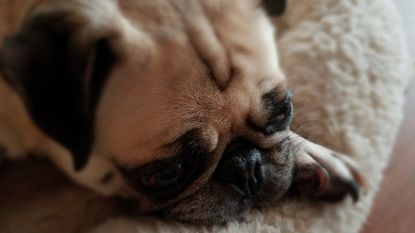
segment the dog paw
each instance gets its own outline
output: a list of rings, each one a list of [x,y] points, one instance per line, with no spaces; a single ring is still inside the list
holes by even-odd
[[[121,174],[115,166],[107,159],[95,156],[92,156],[89,161],[86,167],[80,171],[71,172],[70,176],[78,183],[102,195],[107,196],[111,196],[118,195],[123,192],[126,187],[123,179]]]
[[[355,202],[358,201],[363,191],[367,191],[366,179],[354,161],[345,155],[335,152],[324,147],[311,142],[295,134],[295,142],[298,143],[297,149],[294,153],[295,159],[295,176],[293,188],[301,194],[314,199],[330,202],[337,202],[343,200],[346,196],[350,195]]]

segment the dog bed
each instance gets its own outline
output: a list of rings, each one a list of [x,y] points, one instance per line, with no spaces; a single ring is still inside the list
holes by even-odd
[[[294,233],[319,232],[354,233],[359,231],[368,214],[382,177],[382,172],[387,164],[401,119],[405,88],[413,75],[412,64],[404,39],[397,10],[392,0],[290,0],[286,14],[274,21],[278,26],[278,43],[282,66],[295,93],[296,117],[292,129],[314,141],[349,155],[357,161],[368,178],[369,189],[356,205],[350,198],[339,204],[310,203],[302,200],[286,200],[276,207],[260,211],[254,211],[241,222],[232,222],[224,226],[200,227],[167,222],[141,217],[128,218],[118,217],[112,202],[73,185],[63,179],[53,169],[40,166],[37,171],[31,173],[27,171],[39,167],[37,162],[25,162],[19,165],[11,164],[4,166],[0,173],[0,187],[9,187],[0,192],[0,232],[82,232],[99,220],[103,222],[90,231],[91,233],[188,232],[273,232]],[[75,211],[82,205],[89,207],[81,213]],[[62,225],[50,224],[57,219],[61,219]]]
[[[136,221],[117,219],[109,221],[96,229],[95,233],[118,232],[283,232],[320,232],[352,233],[359,231],[368,214],[382,177],[382,172],[387,164],[402,115],[402,108],[405,89],[409,80],[413,76],[412,65],[404,39],[396,6],[389,0],[290,0],[288,4],[288,9],[282,18],[276,20],[279,29],[278,42],[281,63],[295,94],[296,117],[292,129],[314,141],[347,154],[356,159],[368,178],[369,189],[365,196],[355,205],[350,199],[338,204],[309,203],[296,200],[286,201],[279,206],[265,211],[255,212],[246,217],[245,222],[233,222],[224,227],[200,228],[160,222]]]

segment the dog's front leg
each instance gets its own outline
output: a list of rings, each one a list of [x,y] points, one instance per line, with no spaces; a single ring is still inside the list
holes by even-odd
[[[46,156],[52,160],[54,164],[73,180],[74,182],[101,194],[107,196],[118,195],[125,192],[126,185],[125,184],[121,174],[114,164],[109,160],[103,157],[98,156],[95,154],[91,155],[85,167],[79,171],[75,169],[73,157],[67,149],[50,140],[47,143],[42,145],[39,153],[46,154]]]

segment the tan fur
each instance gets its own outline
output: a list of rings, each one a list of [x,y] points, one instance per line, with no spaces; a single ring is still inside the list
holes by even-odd
[[[111,5],[108,0],[105,4],[95,1],[50,1],[43,6],[31,9],[35,12],[41,12],[59,9],[72,10],[80,18],[87,18],[89,25],[85,25],[85,31],[103,33],[105,27],[112,31],[117,38],[114,44],[123,54],[124,62],[115,68],[102,98],[97,124],[97,143],[99,150],[118,157],[121,163],[136,166],[155,159],[159,147],[173,140],[189,129],[196,127],[212,127],[220,137],[229,140],[243,128],[245,123],[240,116],[247,115],[256,110],[251,107],[259,105],[260,95],[270,90],[285,78],[276,64],[278,60],[273,39],[273,29],[262,11],[250,2],[231,4],[225,1],[199,2],[190,1],[186,4],[177,4],[173,2],[132,1],[121,4],[120,9]],[[220,91],[207,70],[205,62],[215,70],[219,85],[230,82],[224,91]],[[181,32],[168,25],[183,24]],[[161,11],[158,4],[166,4],[166,10]],[[217,67],[224,63],[219,61],[225,61],[226,67]],[[133,77],[126,83],[124,77]],[[153,22],[155,16],[161,20]],[[204,62],[198,56],[206,57]],[[234,77],[230,77],[232,67]],[[240,22],[234,19],[247,19]],[[127,100],[120,104],[119,99]],[[91,33],[87,36],[98,37]],[[35,1],[35,5],[43,2]]]
[[[245,128],[245,116],[255,111],[254,107],[259,104],[261,95],[269,91],[284,79],[277,65],[276,50],[273,41],[273,30],[261,11],[241,3],[240,9],[236,10],[239,4],[231,4],[227,13],[227,3],[222,2],[221,14],[212,23],[209,15],[210,11],[201,9],[207,7],[189,0],[189,3],[172,7],[179,11],[168,12],[152,11],[150,7],[141,7],[133,8],[134,4],[130,4],[128,9],[123,9],[126,16],[135,15],[145,18],[149,15],[160,17],[160,22],[128,20],[138,24],[135,30],[143,30],[151,41],[150,46],[146,43],[141,46],[142,40],[136,40],[136,44],[130,45],[124,62],[114,69],[102,99],[97,124],[97,149],[110,154],[117,154],[119,162],[133,167],[154,160],[156,156],[166,156],[157,151],[161,146],[172,141],[188,130],[197,127],[210,127],[222,143],[217,150],[221,151],[226,143]],[[230,82],[222,92],[210,75],[205,62],[217,73],[219,85]],[[182,30],[172,29],[171,24],[183,24]],[[217,61],[224,61],[226,68],[217,67],[223,63]],[[123,77],[133,77],[126,82]],[[246,19],[242,23],[234,19]],[[108,115],[109,109],[115,114]],[[243,14],[243,17],[231,14]],[[234,38],[243,38],[240,42]],[[227,69],[234,69],[233,74]],[[116,119],[122,115],[123,120]],[[119,99],[127,100],[120,103]],[[141,57],[145,57],[144,63]],[[200,57],[205,57],[203,61]]]
[[[284,79],[278,67],[275,47],[273,41],[273,30],[261,11],[246,3],[230,4],[222,1],[210,2],[208,6],[191,1],[187,4],[172,6],[176,3],[166,3],[172,12],[161,12],[158,7],[152,11],[151,5],[159,6],[158,4],[144,1],[133,1],[121,4],[121,10],[114,7],[108,7],[108,1],[104,4],[97,1],[47,1],[49,3],[37,8],[25,6],[35,12],[41,12],[59,9],[68,9],[79,14],[79,18],[88,17],[90,25],[85,25],[85,31],[102,33],[102,26],[112,29],[117,39],[115,45],[124,55],[125,62],[114,70],[105,93],[111,93],[109,98],[105,95],[99,112],[98,131],[111,132],[114,137],[105,142],[121,141],[125,143],[132,141],[136,145],[113,145],[123,154],[130,160],[136,160],[139,164],[155,156],[151,153],[139,153],[135,151],[124,152],[142,144],[146,144],[158,135],[166,133],[152,126],[159,126],[164,129],[172,125],[182,125],[185,120],[186,129],[198,125],[197,121],[218,121],[212,122],[220,133],[230,135],[229,128],[243,123],[238,122],[233,126],[230,122],[233,114],[247,115],[250,110],[250,102],[260,100],[247,98],[258,97],[259,93],[267,91]],[[228,60],[228,67],[233,66],[236,72],[235,77],[227,77],[241,80],[230,84],[224,92],[220,92],[198,56],[211,51],[206,57],[212,63],[218,60]],[[117,116],[134,115],[132,120],[125,119],[121,122],[106,112],[108,108],[113,108],[112,112],[118,112]],[[167,133],[168,137],[162,137],[167,141],[158,143],[166,143],[172,138],[179,136],[184,127],[180,126],[180,130],[174,129]],[[172,30],[166,22],[174,18],[169,24],[185,24],[182,31]],[[121,135],[116,131],[126,132],[125,128],[135,128],[138,135]],[[123,115],[123,112],[138,108],[149,112]],[[124,106],[112,103],[120,99],[131,99]],[[187,28],[197,28],[202,24],[203,32],[188,32]],[[158,14],[162,22],[149,22],[148,18],[153,18]],[[214,18],[215,32],[209,19],[221,14],[223,19]],[[131,77],[127,84],[116,77]],[[36,1],[26,5],[39,5],[45,1]],[[152,125],[151,129],[144,128],[142,122]],[[29,15],[31,11],[19,11],[20,14]],[[258,43],[258,35],[263,38],[264,43]],[[247,18],[242,22],[234,21],[237,18]],[[160,45],[158,40],[168,41],[164,45]],[[224,115],[223,119],[216,119],[218,114]],[[219,82],[231,81],[222,77]],[[172,10],[186,5],[185,9]],[[245,17],[231,15],[242,13]],[[230,70],[217,72],[229,74]],[[163,93],[163,96],[155,96],[157,92]],[[170,122],[168,126],[158,121]],[[253,46],[253,42],[265,46]],[[153,122],[148,122],[146,118],[153,118]],[[118,130],[108,129],[103,127],[114,127]],[[112,122],[124,124],[114,126]],[[159,113],[163,113],[162,119],[159,119]],[[245,35],[253,35],[251,40]],[[168,121],[165,113],[170,113]],[[156,74],[163,70],[165,74]],[[146,141],[135,137],[144,137]],[[221,44],[221,40],[226,41],[226,44]],[[191,113],[183,110],[192,109]],[[211,39],[203,39],[206,35]],[[141,35],[148,38],[140,39]],[[223,50],[229,51],[224,55]],[[161,24],[165,28],[158,28]],[[193,47],[193,43],[200,44]],[[186,101],[193,98],[193,102]],[[213,98],[215,102],[209,103]],[[18,13],[15,18],[20,18]],[[204,11],[203,7],[209,7]],[[148,19],[140,21],[136,19]],[[151,80],[145,79],[151,76]],[[183,112],[189,113],[183,116]],[[134,153],[140,156],[130,155]],[[239,8],[237,12],[234,8]],[[193,122],[188,122],[190,118]]]
[[[210,168],[194,184],[204,184],[214,170],[227,144],[236,137],[248,138],[264,148],[271,148],[289,135],[288,129],[267,137],[247,125],[247,118],[254,119],[256,124],[264,125],[266,118],[263,113],[262,95],[274,90],[286,93],[285,78],[280,68],[274,38],[274,29],[265,14],[256,1],[200,0],[175,1],[155,0],[126,1],[105,0],[33,0],[21,6],[10,3],[10,14],[5,16],[10,27],[1,33],[7,34],[19,30],[19,25],[36,15],[63,12],[69,13],[69,20],[79,27],[72,42],[81,46],[102,37],[108,38],[120,60],[111,71],[98,106],[95,125],[95,142],[89,165],[80,172],[74,171],[69,151],[43,134],[31,121],[21,102],[5,84],[0,81],[0,96],[5,95],[0,102],[0,120],[0,130],[0,144],[5,144],[7,151],[23,155],[35,152],[48,156],[68,175],[77,182],[103,194],[129,194],[129,190],[114,163],[127,168],[134,168],[158,159],[174,156],[162,149],[188,131],[195,128],[201,129],[211,152]],[[115,175],[110,184],[102,184],[101,179],[109,172]],[[354,179],[346,167],[340,165],[345,179]],[[192,187],[183,192],[178,199],[190,194],[199,187]],[[305,153],[316,147],[305,144]],[[148,209],[155,203],[140,203]],[[320,147],[312,152],[319,151],[331,154]],[[337,176],[335,167],[332,172]]]

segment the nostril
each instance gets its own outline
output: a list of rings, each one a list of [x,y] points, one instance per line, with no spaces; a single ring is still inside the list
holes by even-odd
[[[262,164],[262,162],[258,162],[255,166],[254,175],[255,178],[258,186],[261,186],[263,182],[264,178],[264,168]]]
[[[251,195],[255,195],[259,191],[262,186],[264,178],[264,168],[261,160],[255,160],[251,166],[250,166],[248,183],[249,187],[249,191]]]

